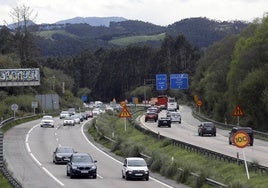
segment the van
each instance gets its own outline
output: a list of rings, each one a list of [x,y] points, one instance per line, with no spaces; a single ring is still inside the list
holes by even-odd
[[[171,122],[179,122],[177,123],[181,124],[181,116],[179,112],[175,111],[171,111],[170,114]]]

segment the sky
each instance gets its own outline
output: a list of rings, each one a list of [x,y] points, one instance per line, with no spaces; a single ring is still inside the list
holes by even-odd
[[[36,17],[34,22],[38,24],[45,23],[51,24],[61,20],[77,17],[104,17],[117,16],[132,20],[138,20],[164,26],[168,25],[186,18],[201,17],[205,17],[209,19],[220,21],[231,21],[238,20],[251,22],[256,19],[264,17],[268,11],[268,0],[0,0],[0,25],[4,25],[12,23],[14,22],[10,14],[16,7],[24,5],[32,10],[32,17]]]

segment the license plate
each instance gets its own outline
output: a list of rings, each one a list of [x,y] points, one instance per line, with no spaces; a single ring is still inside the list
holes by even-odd
[[[139,174],[134,174],[137,176],[142,176],[144,174],[137,173]]]
[[[163,123],[167,123],[167,121],[163,121]]]
[[[207,128],[208,131],[213,130],[211,128]]]
[[[88,173],[88,171],[86,170],[82,170],[81,173]]]

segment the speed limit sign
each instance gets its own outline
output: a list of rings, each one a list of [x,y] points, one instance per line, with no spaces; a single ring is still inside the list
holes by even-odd
[[[236,132],[233,136],[233,142],[237,147],[242,148],[246,147],[249,143],[250,142],[250,138],[248,134],[247,133],[242,131],[240,131]]]

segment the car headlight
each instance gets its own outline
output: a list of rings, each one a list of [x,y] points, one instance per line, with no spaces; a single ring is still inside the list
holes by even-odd
[[[95,166],[91,166],[91,169],[94,170],[98,167]]]
[[[61,158],[63,157],[59,154],[56,154],[56,157]]]
[[[77,169],[79,167],[72,165],[72,169]]]
[[[127,172],[128,174],[132,174],[132,170],[128,170]]]

